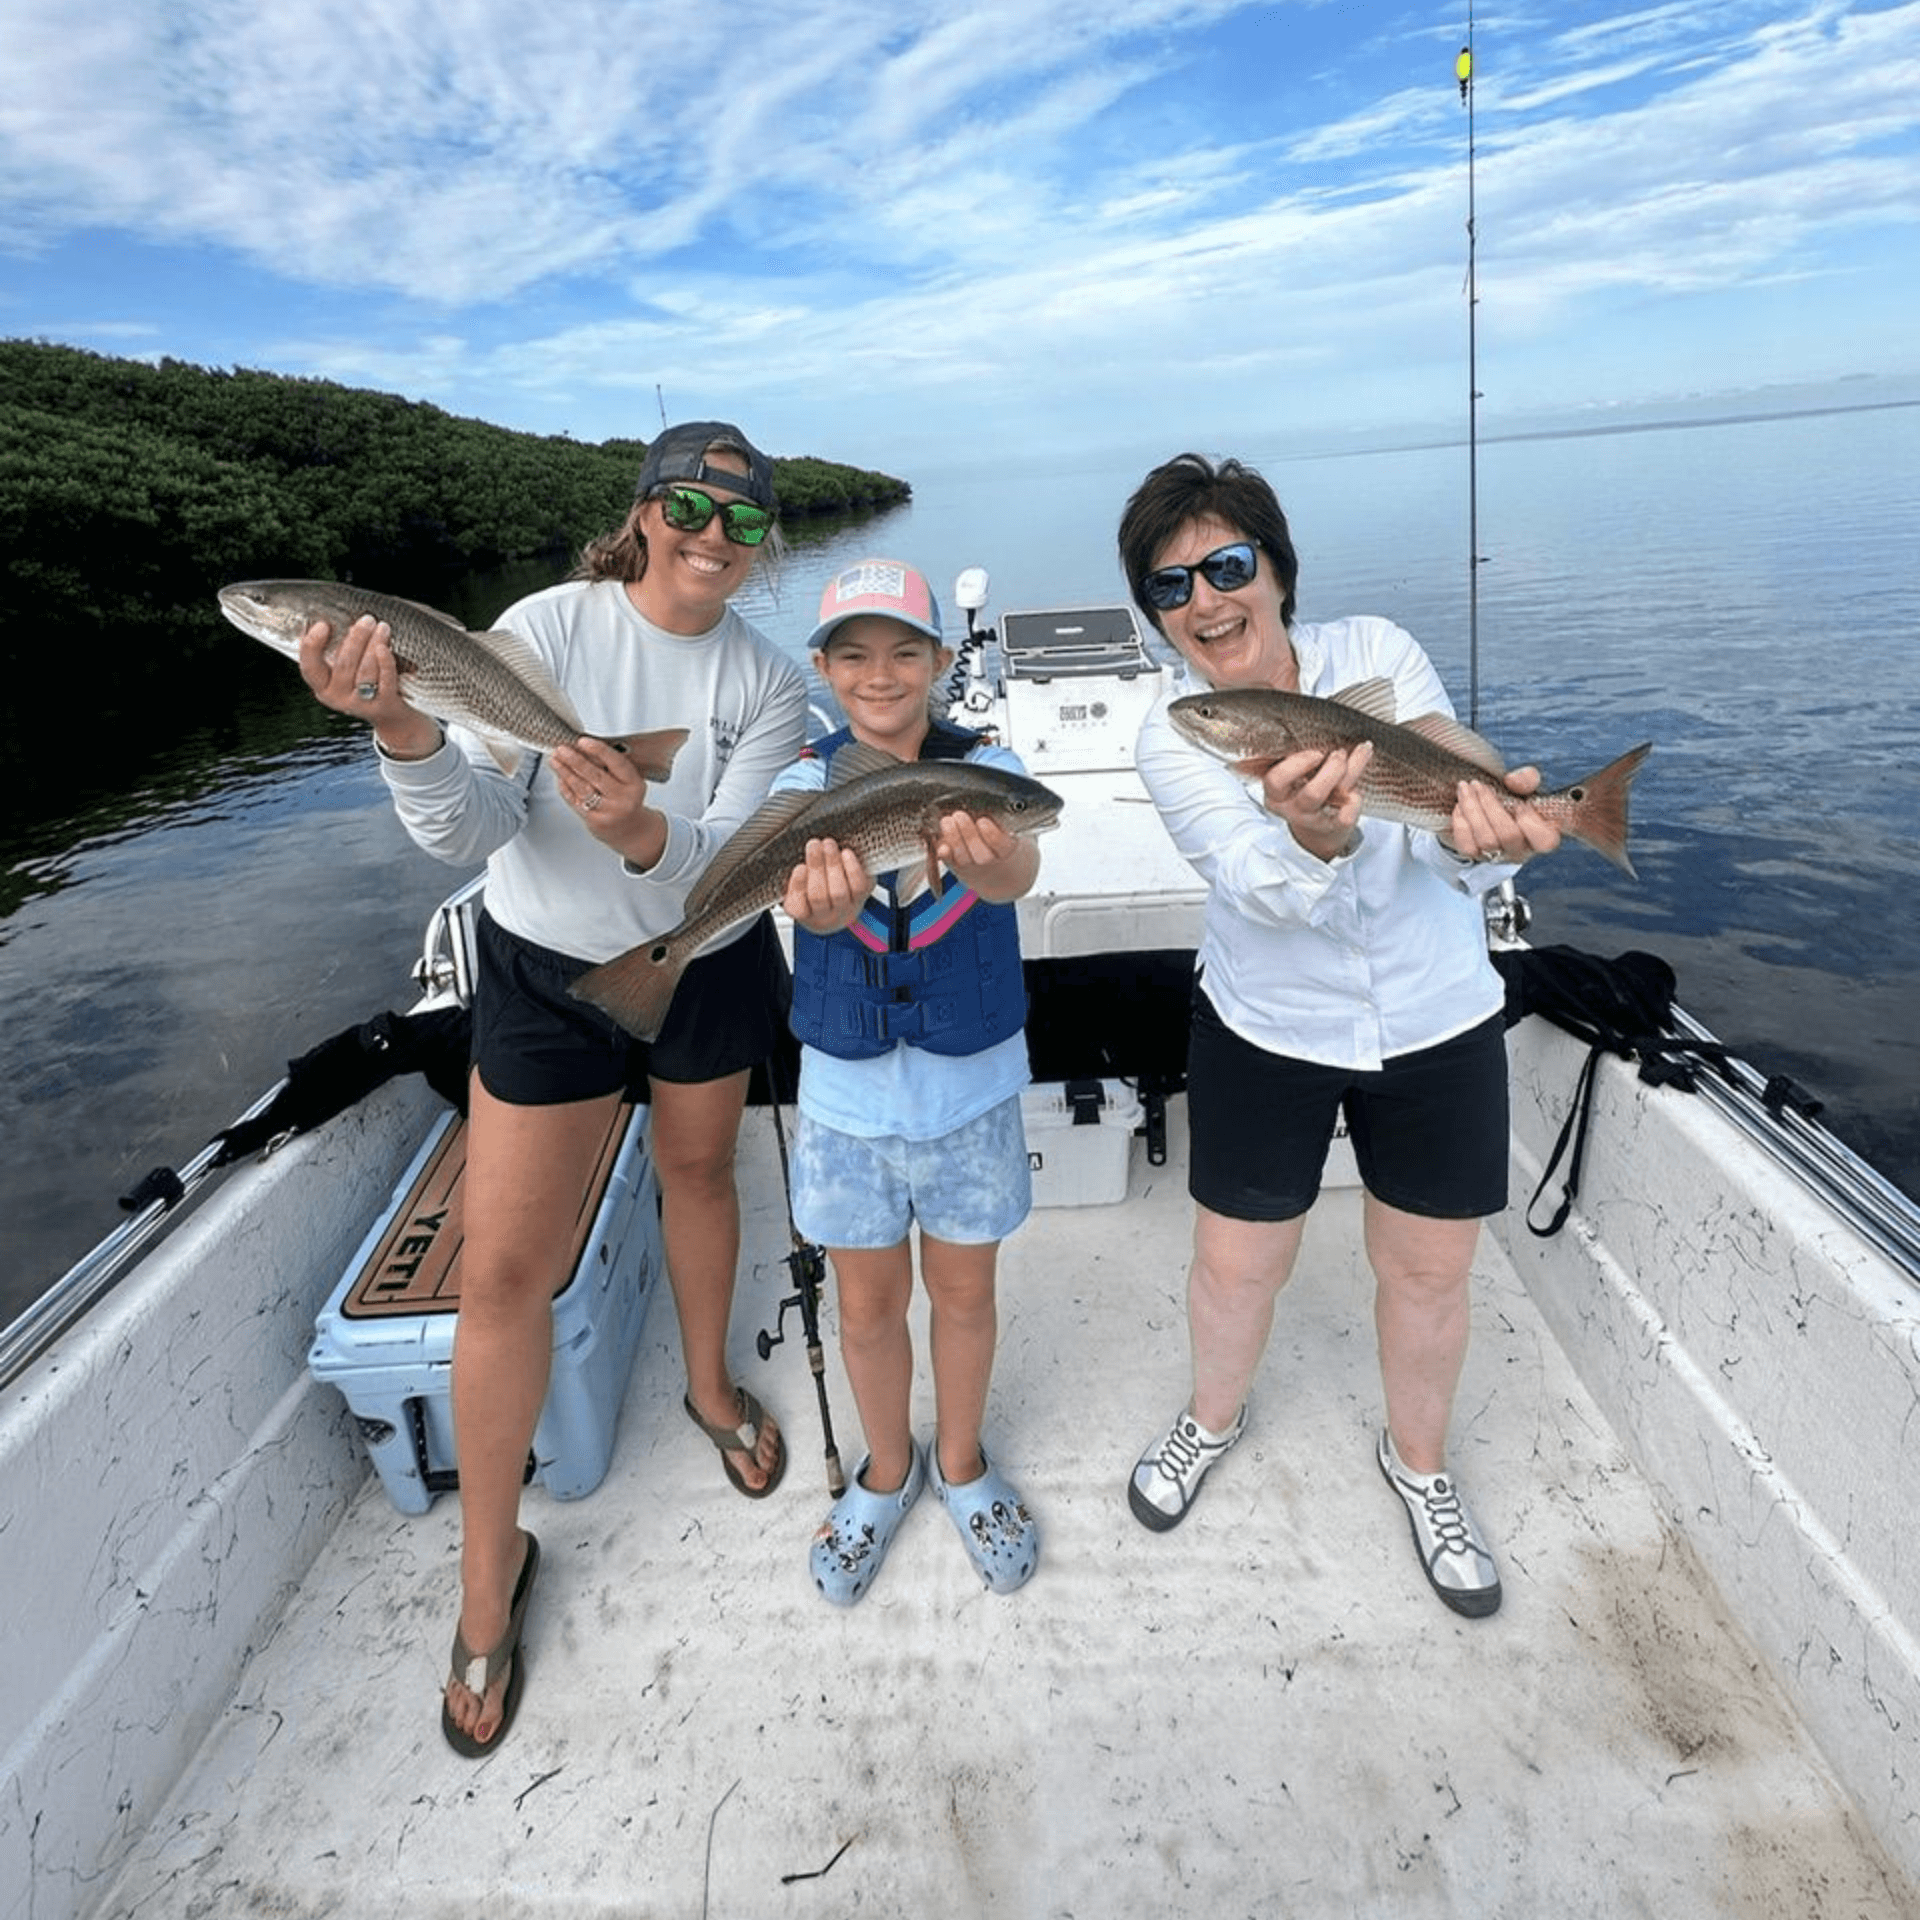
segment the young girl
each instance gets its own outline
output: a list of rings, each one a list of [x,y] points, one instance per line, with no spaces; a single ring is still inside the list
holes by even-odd
[[[795,924],[793,1029],[804,1044],[792,1178],[796,1227],[828,1249],[838,1280],[842,1352],[870,1451],[811,1544],[811,1575],[828,1601],[850,1606],[867,1592],[905,1515],[929,1480],[986,1587],[1002,1594],[1022,1586],[1038,1564],[1038,1531],[1020,1496],[985,1455],[980,1437],[997,1334],[995,1275],[998,1244],[1031,1210],[1031,1186],[1019,1096],[1028,1079],[1024,988],[1012,902],[1032,888],[1039,865],[1034,841],[958,812],[942,819],[940,891],[914,897],[916,872],[869,876],[854,852],[816,839],[791,877],[784,903]],[[930,717],[931,690],[952,661],[926,579],[900,562],[870,559],[844,571],[825,589],[811,642],[814,662],[848,719],[776,780],[774,788],[825,788],[834,752],[853,740],[902,759],[968,759],[1020,773],[1016,755]],[[929,1309],[937,1434],[924,1459],[909,1424],[913,1355],[907,1315],[914,1277],[910,1230],[917,1220]],[[937,991],[944,1019],[922,1036],[913,1010]]]

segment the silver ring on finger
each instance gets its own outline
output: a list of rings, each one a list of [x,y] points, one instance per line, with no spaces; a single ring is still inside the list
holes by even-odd
[[[579,803],[581,810],[589,813],[596,810],[601,805],[603,796],[598,789],[589,789],[582,797]]]
[[[379,689],[377,682],[362,681],[356,685],[355,691],[358,698],[364,701],[372,701],[377,697]]]

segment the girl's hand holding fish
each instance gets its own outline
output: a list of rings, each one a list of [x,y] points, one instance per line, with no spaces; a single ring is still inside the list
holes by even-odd
[[[803,862],[792,869],[782,904],[789,917],[812,933],[824,936],[848,928],[858,916],[872,888],[872,881],[857,853],[828,837],[808,840]]]
[[[1373,751],[1372,742],[1362,741],[1350,749],[1323,753],[1316,748],[1290,754],[1269,766],[1260,778],[1265,809],[1284,820],[1298,845],[1322,861],[1329,861],[1352,850],[1358,831],[1362,785]]]
[[[951,868],[961,882],[985,901],[1004,903],[1021,897],[1031,886],[1038,870],[1039,848],[1033,839],[1008,833],[997,821],[960,812],[941,816],[935,856]]]
[[[1561,832],[1545,815],[1532,808],[1511,811],[1502,805],[1494,789],[1480,782],[1461,781],[1449,831],[1439,837],[1463,859],[1520,864],[1537,854],[1552,853],[1561,843]],[[1535,792],[1542,782],[1539,768],[1529,766],[1512,770],[1504,776],[1508,790],[1522,798]]]
[[[381,747],[395,760],[421,759],[436,751],[443,738],[439,724],[407,703],[399,692],[399,674],[388,626],[364,614],[350,625],[335,647],[331,624],[320,620],[308,628],[299,643],[300,674],[319,701],[329,708],[370,724]]]

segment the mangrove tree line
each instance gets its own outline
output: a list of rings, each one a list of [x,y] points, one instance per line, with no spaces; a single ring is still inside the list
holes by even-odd
[[[17,339],[0,342],[0,541],[6,555],[4,646],[20,646],[22,623],[72,639],[123,636],[209,615],[215,588],[238,577],[335,577],[406,590],[454,567],[482,567],[529,556],[564,557],[625,515],[646,443],[634,438],[587,443],[511,431],[389,394],[257,371],[208,369],[169,359],[154,364]],[[775,460],[782,509],[791,517],[895,503],[910,495],[905,481],[830,461],[792,456]]]

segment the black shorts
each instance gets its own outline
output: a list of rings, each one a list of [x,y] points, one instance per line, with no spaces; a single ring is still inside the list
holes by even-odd
[[[735,941],[688,964],[659,1035],[652,1043],[638,1041],[602,1010],[571,996],[567,989],[594,964],[525,941],[481,914],[478,925],[478,975],[474,999],[473,1062],[487,1091],[502,1102],[530,1106],[562,1104],[619,1092],[644,1103],[650,1077],[681,1084],[714,1081],[753,1067],[771,1054],[786,1023],[792,980],[769,915],[764,914]]]
[[[1480,1218],[1506,1206],[1509,1152],[1508,1080],[1502,1021],[1498,1016],[1435,1046],[1388,1060],[1378,1071],[1329,1067],[1267,1052],[1227,1029],[1202,991],[1195,991],[1189,1055],[1190,1194],[1198,1203],[1227,1218],[1261,1222],[1288,1221],[1308,1211],[1316,1197],[1338,1114],[1344,1111],[1358,1169],[1368,1193],[1409,1214],[1446,1219]]]

